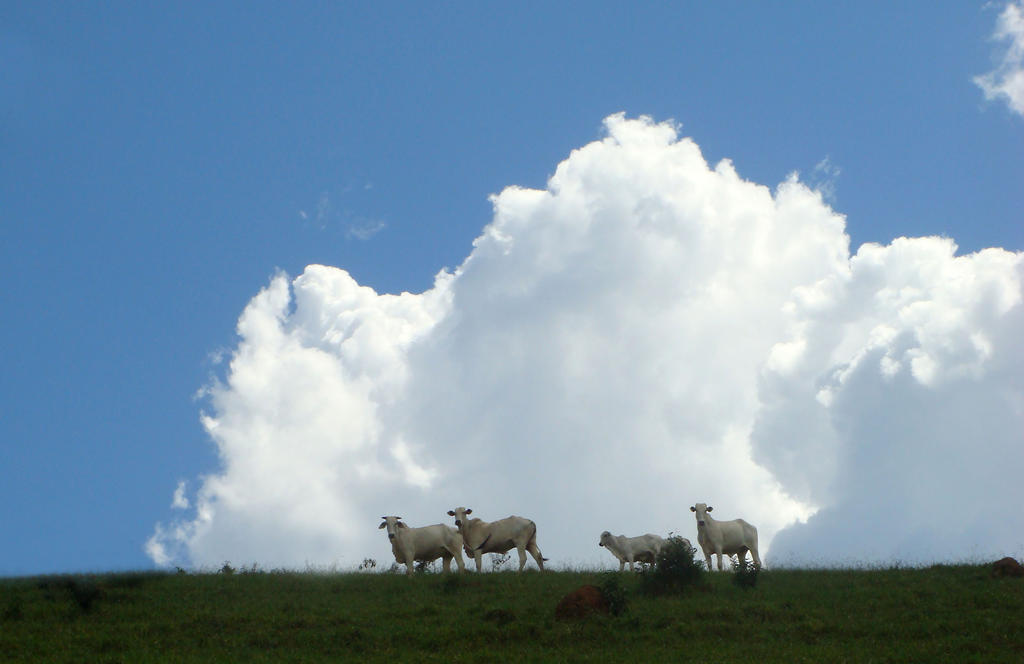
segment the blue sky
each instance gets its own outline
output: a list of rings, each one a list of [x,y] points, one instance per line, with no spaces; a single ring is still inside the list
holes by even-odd
[[[490,197],[513,185],[541,189],[572,151],[607,135],[604,119],[617,112],[675,122],[680,136],[692,138],[711,165],[729,158],[741,178],[774,189],[794,171],[845,219],[853,253],[863,243],[924,236],[952,237],[962,255],[990,247],[1024,250],[1024,118],[1000,99],[987,99],[974,78],[994,70],[1007,44],[992,38],[1004,5],[956,2],[918,3],[606,3],[278,4],[96,5],[9,3],[0,10],[0,255],[4,271],[0,421],[1,574],[141,568],[155,564],[144,548],[157,523],[174,519],[170,498],[181,481],[192,491],[229,459],[200,423],[200,412],[226,412],[197,394],[214,379],[227,380],[224,361],[239,347],[236,323],[249,302],[280,270],[294,279],[310,264],[336,266],[379,293],[425,292],[441,269],[461,266],[493,214]]]

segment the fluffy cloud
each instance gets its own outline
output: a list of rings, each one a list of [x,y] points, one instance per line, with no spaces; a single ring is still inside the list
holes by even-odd
[[[147,547],[157,564],[257,561],[266,566],[355,565],[364,557],[391,557],[376,517],[399,513],[414,525],[451,521],[444,512],[462,504],[487,520],[520,513],[538,522],[540,549],[556,563],[607,563],[597,546],[599,532],[674,532],[696,537],[689,504],[708,501],[723,518],[740,515],[757,525],[769,561],[959,557],[1015,545],[1007,530],[1022,531],[1012,473],[1021,467],[1024,390],[1021,377],[1021,255],[995,249],[958,257],[951,241],[934,238],[900,239],[887,246],[865,245],[851,258],[844,218],[826,205],[820,193],[791,178],[773,190],[742,179],[728,160],[709,167],[693,140],[679,138],[673,125],[615,115],[606,120],[607,137],[572,152],[542,191],[511,187],[493,197],[494,215],[463,264],[422,294],[379,295],[338,268],[311,265],[294,281],[280,274],[246,307],[225,382],[212,385],[203,423],[221,453],[222,468],[201,481],[189,519],[157,528]]]
[[[958,257],[953,242],[943,238],[899,238],[887,247],[867,244],[850,260],[849,269],[809,288],[797,289],[787,309],[793,319],[791,336],[774,347],[762,371],[761,409],[752,439],[756,459],[770,469],[794,495],[824,508],[807,523],[782,532],[772,545],[776,561],[804,564],[890,560],[910,562],[969,559],[1024,548],[1024,518],[1018,512],[1019,484],[1012,474],[1024,461],[1022,426],[1024,419],[1024,355],[1018,339],[1024,328],[1021,303],[1022,255],[993,249]]]
[[[999,16],[994,34],[993,39],[1000,42],[1008,42],[1001,54],[997,66],[992,72],[977,77],[973,80],[984,92],[986,99],[1003,99],[1014,112],[1024,116],[1024,2],[1009,2]]]

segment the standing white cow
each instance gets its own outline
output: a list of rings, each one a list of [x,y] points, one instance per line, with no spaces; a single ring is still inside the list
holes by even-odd
[[[526,563],[526,551],[532,555],[540,569],[544,569],[544,560],[536,542],[536,526],[533,521],[522,517],[512,516],[493,522],[487,522],[477,518],[467,518],[473,509],[459,507],[454,510],[449,510],[448,514],[455,517],[455,523],[462,537],[467,552],[474,557],[478,573],[482,571],[482,555],[486,553],[505,553],[516,547],[519,557],[519,571],[522,571]]]
[[[438,524],[424,527],[412,528],[400,521],[401,517],[395,516],[384,516],[378,529],[386,529],[396,562],[407,566],[407,575],[413,575],[414,562],[419,561],[432,562],[439,558],[443,559],[444,572],[450,572],[451,559],[455,559],[460,572],[465,570],[462,554],[463,542],[458,530],[443,524]]]
[[[614,536],[608,531],[603,531],[600,537],[599,545],[605,548],[620,561],[620,572],[624,570],[624,566],[628,562],[632,572],[634,569],[634,562],[645,562],[653,565],[666,541],[661,537],[650,533],[636,537]]]
[[[741,519],[726,521],[717,521],[708,514],[713,508],[702,502],[690,507],[696,518],[699,543],[705,556],[708,570],[711,571],[711,554],[716,554],[719,571],[723,570],[722,559],[723,554],[729,556],[737,554],[741,561],[745,561],[746,551],[750,551],[754,563],[760,568],[761,564],[758,553],[757,530],[754,526]]]

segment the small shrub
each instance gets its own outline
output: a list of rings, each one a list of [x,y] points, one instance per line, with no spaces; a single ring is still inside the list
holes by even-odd
[[[435,561],[417,561],[414,566],[414,572],[418,574],[426,574],[435,572],[434,563]]]
[[[760,569],[760,566],[752,561],[747,561],[745,556],[732,561],[731,565],[734,573],[732,580],[734,584],[743,589],[750,589],[755,587],[757,583]]]
[[[377,566],[377,561],[372,558],[364,558],[363,562],[358,566],[358,570],[363,571],[370,571],[374,570]]]
[[[620,585],[619,574],[615,572],[606,572],[601,575],[599,587],[608,605],[610,613],[614,616],[618,616],[624,613],[628,610],[628,602],[625,591]]]
[[[699,585],[703,580],[705,572],[703,562],[695,561],[694,556],[695,551],[683,538],[674,536],[668,538],[665,545],[657,556],[654,568],[642,574],[641,589],[647,594],[677,594]]]
[[[225,561],[224,565],[222,567],[218,572],[224,575],[233,575],[236,570],[231,566],[229,561]]]

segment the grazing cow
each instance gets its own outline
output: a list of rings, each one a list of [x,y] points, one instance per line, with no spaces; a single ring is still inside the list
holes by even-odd
[[[654,564],[657,556],[666,541],[659,536],[652,534],[647,534],[635,537],[615,536],[608,531],[603,531],[600,537],[599,546],[604,547],[620,561],[620,572],[624,570],[624,566],[628,562],[632,572],[634,568],[634,562],[643,562]]]
[[[522,571],[526,563],[526,551],[532,555],[540,569],[544,569],[544,559],[536,543],[536,524],[531,520],[516,516],[512,516],[493,522],[487,522],[477,518],[467,518],[473,509],[459,507],[454,510],[447,511],[449,515],[455,517],[455,523],[462,537],[466,549],[475,559],[477,571],[482,572],[482,555],[486,553],[497,553],[504,554],[513,548],[517,549],[519,557],[519,571]]]
[[[690,507],[696,518],[699,543],[706,558],[708,571],[711,571],[711,557],[713,553],[717,555],[718,569],[722,571],[722,555],[738,555],[741,561],[745,560],[746,552],[750,551],[754,563],[760,568],[761,564],[758,553],[757,530],[754,526],[741,519],[726,521],[717,521],[708,514],[714,509],[702,502]]]
[[[453,557],[456,561],[460,572],[465,570],[462,552],[463,545],[462,537],[457,530],[443,524],[438,524],[424,527],[412,528],[400,521],[401,517],[395,516],[384,516],[378,529],[386,529],[396,562],[407,566],[407,575],[413,575],[414,562],[419,561],[432,562],[439,558],[443,559],[444,572],[450,572],[450,564]]]

